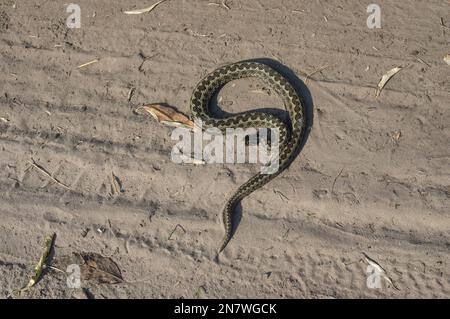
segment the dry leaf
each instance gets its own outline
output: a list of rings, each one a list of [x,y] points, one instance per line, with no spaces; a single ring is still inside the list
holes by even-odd
[[[444,56],[443,60],[449,65],[450,65],[450,54],[446,54],[448,55]]]
[[[118,266],[111,258],[107,257],[94,253],[80,253],[85,263],[85,264],[80,267],[82,275],[86,281],[94,281],[98,283],[104,283],[111,284],[123,282],[123,278],[120,270]]]
[[[167,0],[161,0],[149,7],[143,9],[127,11],[124,11],[125,14],[139,14],[146,13],[151,11],[157,6]]]
[[[194,122],[192,121],[186,116],[170,107],[157,104],[152,104],[150,105],[143,106],[135,110],[137,111],[135,112],[142,113],[143,110],[151,115],[159,122],[166,125],[176,127],[184,127],[190,129],[194,129]]]
[[[378,97],[380,94],[382,90],[389,80],[403,68],[401,67],[397,67],[390,70],[383,75],[379,83],[378,84],[378,88],[376,93],[376,97]]]
[[[19,290],[14,292],[18,295],[19,296],[20,296],[25,292],[35,285],[36,282],[40,279],[42,272],[46,266],[46,262],[49,254],[54,242],[56,234],[54,232],[53,234],[47,235],[45,239],[44,246],[44,251],[35,267],[33,277],[29,280],[28,284]]]
[[[68,265],[75,264],[80,267],[80,273],[82,282],[93,282],[103,284],[116,284],[124,281],[119,267],[111,258],[103,256],[99,254],[90,252],[74,252],[72,255],[64,256],[55,261],[54,265],[61,269],[67,269]]]

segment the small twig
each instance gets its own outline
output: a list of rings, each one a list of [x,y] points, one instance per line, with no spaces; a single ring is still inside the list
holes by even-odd
[[[132,97],[133,97],[134,93],[136,89],[134,87],[132,88],[131,88],[128,94],[128,99],[127,97],[128,102],[130,102]]]
[[[288,228],[284,234],[283,233],[282,238],[286,240],[291,229],[292,228]]]
[[[51,175],[46,169],[36,162],[35,161],[32,157],[31,159],[31,165],[36,168],[41,172],[47,176],[53,181],[59,185],[69,190],[71,190],[71,188],[60,181]]]
[[[309,74],[305,77],[305,84],[309,82],[308,81],[311,77],[312,76],[315,74],[319,73],[332,66],[328,65],[326,66],[325,66],[316,70]]]
[[[279,195],[282,200],[287,199],[285,200],[289,200],[289,198],[282,193],[282,192],[275,189],[274,190],[273,189],[274,193]]]
[[[440,17],[440,23],[441,25],[442,37],[446,38],[445,37],[445,29],[450,29],[450,28],[446,26],[444,22],[443,17]]]
[[[429,64],[422,59],[420,58],[416,58],[418,61],[425,65],[429,67],[431,67],[430,64]]]
[[[110,219],[107,219],[109,227],[109,229],[114,236],[115,237],[117,238],[117,236],[114,230],[111,222]]]
[[[337,176],[335,177],[332,185],[331,194],[333,194],[335,185],[337,180],[340,176],[342,173],[344,168],[342,168]]]
[[[168,240],[170,240],[172,236],[178,227],[182,229],[185,234],[186,232],[186,231],[183,226],[182,226],[179,224],[178,223],[170,234],[168,238]]]
[[[54,266],[49,265],[45,265],[44,269],[45,268],[46,268],[54,270],[58,272],[64,273],[66,274],[67,272],[61,269]]]

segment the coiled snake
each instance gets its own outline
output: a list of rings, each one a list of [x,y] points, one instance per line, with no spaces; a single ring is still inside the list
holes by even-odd
[[[219,249],[219,253],[226,247],[232,236],[233,222],[233,213],[236,206],[242,199],[274,178],[287,168],[294,159],[302,141],[305,127],[305,112],[304,105],[296,91],[286,78],[269,66],[258,62],[239,62],[220,67],[205,77],[195,88],[192,94],[190,106],[192,119],[198,119],[202,121],[203,129],[215,127],[225,133],[226,128],[277,128],[279,132],[279,170],[272,174],[258,173],[242,184],[227,202],[223,211],[223,219],[225,230],[225,236]],[[268,85],[282,98],[285,107],[289,114],[291,123],[290,128],[276,117],[268,113],[248,112],[233,115],[224,119],[214,118],[209,108],[210,101],[214,94],[224,85],[230,81],[248,77],[254,77],[262,79]]]

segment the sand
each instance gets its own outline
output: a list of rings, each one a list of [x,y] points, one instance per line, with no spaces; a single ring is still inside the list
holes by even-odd
[[[149,7],[154,1],[77,1],[81,9],[81,29],[67,29],[65,1],[0,1],[0,297],[4,299],[27,282],[41,254],[45,235],[57,233],[52,262],[76,252],[93,252],[111,258],[119,267],[126,282],[110,284],[82,281],[82,289],[68,289],[65,274],[51,269],[24,297],[29,298],[383,298],[450,298],[450,110],[450,67],[442,59],[449,51],[450,33],[448,15],[450,7],[447,1],[380,1],[382,22],[381,29],[369,29],[366,24],[368,2],[352,0],[322,1],[227,0],[227,7],[207,1],[169,0],[143,15],[125,15],[123,11]],[[226,63],[264,57],[279,62],[307,84],[310,132],[303,150],[288,170],[242,202],[242,216],[234,237],[217,262],[215,252],[223,237],[221,212],[228,197],[259,168],[254,164],[179,165],[171,162],[171,129],[132,111],[139,106],[155,102],[167,103],[188,115],[190,94],[203,75]],[[219,94],[219,103],[226,112],[282,106],[279,98],[256,80],[240,80],[227,85]],[[368,262],[365,255],[384,268],[380,288],[368,287]],[[373,97],[382,74],[395,67],[404,67],[385,87],[378,98]],[[93,60],[98,62],[76,68]]]

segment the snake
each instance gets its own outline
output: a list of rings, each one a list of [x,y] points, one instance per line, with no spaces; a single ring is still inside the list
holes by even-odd
[[[243,61],[221,66],[204,77],[193,90],[190,102],[191,119],[202,121],[202,131],[211,128],[217,128],[225,134],[227,128],[256,128],[279,129],[278,171],[270,174],[259,172],[239,187],[227,201],[222,214],[222,220],[226,231],[218,252],[222,252],[231,240],[233,233],[233,217],[236,206],[241,200],[273,179],[288,167],[294,160],[301,146],[305,130],[305,105],[297,92],[287,78],[270,66],[265,63],[249,61]],[[231,81],[250,77],[259,78],[280,96],[290,119],[287,124],[277,117],[269,113],[252,111],[233,114],[223,118],[215,117],[212,113],[210,105],[213,97],[224,85]]]

